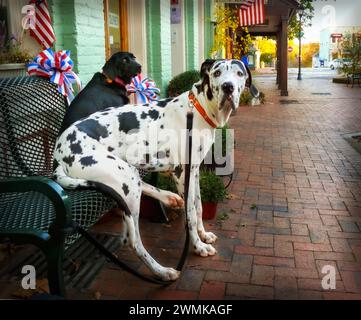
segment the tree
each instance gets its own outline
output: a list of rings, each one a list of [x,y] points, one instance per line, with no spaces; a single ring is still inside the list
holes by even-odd
[[[240,59],[243,55],[247,54],[250,48],[252,41],[247,28],[240,27],[236,8],[217,4],[215,10],[215,21],[216,19],[215,28],[214,42],[210,53],[213,58],[220,58],[225,50],[228,58]]]
[[[297,58],[298,54],[297,50],[293,50],[292,52],[288,52],[288,55],[289,67],[297,67],[298,63],[298,59]],[[289,47],[295,48],[296,46],[294,40],[295,39],[292,39],[288,41],[288,42]]]
[[[312,64],[313,56],[319,52],[320,48],[320,44],[318,43],[308,43],[302,46],[302,63],[303,67],[312,67]]]
[[[275,59],[276,55],[276,41],[267,37],[256,37],[254,43],[261,53],[261,55],[260,60],[267,64],[271,64],[272,60]]]
[[[342,46],[343,56],[347,57],[351,60],[350,63],[344,64],[342,65],[341,70],[344,74],[348,74],[357,73],[361,72],[361,38],[356,36],[357,35],[346,34],[342,43],[341,48]]]
[[[304,32],[304,28],[308,27],[312,25],[312,19],[314,15],[314,10],[313,3],[312,5],[313,0],[301,0],[300,3],[300,8],[303,9],[299,11],[298,14],[293,16],[289,24],[288,31],[288,35],[289,39],[299,38],[300,33]],[[300,14],[302,14],[301,23],[300,25]]]
[[[301,44],[301,40],[303,36],[304,27],[312,26],[312,18],[314,14],[314,9],[312,3],[313,0],[300,0],[300,4],[298,10],[298,14],[293,16],[290,22],[289,27],[288,33],[290,40],[297,36],[299,40],[299,45],[298,68],[298,73],[297,80],[302,80],[301,63],[301,55],[302,57],[301,48],[302,50]]]

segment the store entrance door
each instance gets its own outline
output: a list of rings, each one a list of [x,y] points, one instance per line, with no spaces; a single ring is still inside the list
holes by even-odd
[[[107,59],[112,55],[117,52],[122,51],[128,51],[128,40],[127,33],[128,35],[127,10],[127,0],[104,0],[105,29],[106,39],[106,55]]]

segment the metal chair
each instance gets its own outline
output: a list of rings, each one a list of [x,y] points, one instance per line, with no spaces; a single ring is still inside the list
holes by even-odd
[[[40,248],[45,255],[48,267],[48,280],[51,294],[65,296],[65,291],[62,266],[64,257],[64,251],[80,237],[75,228],[77,223],[86,230],[93,225],[104,213],[116,206],[115,201],[97,190],[65,191],[51,179],[53,162],[52,156],[56,139],[67,107],[66,99],[57,91],[57,87],[43,78],[31,77],[0,79],[0,235],[0,241],[3,240],[21,244],[33,244]]]

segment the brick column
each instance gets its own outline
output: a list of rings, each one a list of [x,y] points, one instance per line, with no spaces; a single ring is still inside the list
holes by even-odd
[[[198,52],[199,48],[198,40],[199,42],[198,33],[198,1],[190,0],[185,0],[185,22],[186,36],[185,34],[186,40],[186,66],[187,70],[199,70],[199,56]]]
[[[103,0],[76,0],[75,3],[76,38],[77,46],[77,54],[79,63],[78,68],[79,75],[84,82],[90,80],[94,73],[100,71],[106,60],[105,53],[105,36],[104,23]]]
[[[148,70],[148,75],[153,79],[154,79],[157,85],[161,90],[162,96],[165,96],[168,83],[172,76],[171,53],[171,36],[170,32],[171,28],[170,23],[170,0],[146,0],[147,37]]]
[[[67,49],[71,51],[71,58],[73,59],[75,71],[78,72],[76,37],[76,29],[74,7],[74,0],[50,0],[48,2],[50,11],[52,16],[53,26],[56,37],[55,50]]]
[[[281,53],[280,55],[281,41],[280,32],[278,32],[277,35],[277,49],[276,53],[277,57],[276,72],[277,70],[276,84],[278,85],[278,89],[280,89],[280,67]]]
[[[89,81],[95,72],[99,71],[105,62],[105,38],[104,23],[103,0],[94,0],[90,1],[84,0],[51,0],[49,3],[53,19],[53,25],[57,40],[55,50],[66,49],[71,51],[71,56],[75,66],[74,71],[77,72],[84,85]]]
[[[205,12],[204,17],[204,35],[205,39],[204,50],[205,50],[204,54],[206,58],[210,58],[210,50],[211,50],[213,46],[214,36],[214,29],[213,24],[211,21],[211,9],[213,4],[214,6],[213,0],[204,0],[204,8]]]
[[[280,49],[280,82],[281,96],[288,96],[288,30],[287,32],[288,24],[288,17],[282,17],[281,39],[280,44],[281,44]]]

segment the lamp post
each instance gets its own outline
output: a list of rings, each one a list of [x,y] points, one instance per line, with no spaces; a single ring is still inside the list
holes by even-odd
[[[301,44],[302,34],[302,19],[304,7],[301,5],[299,10],[299,55],[298,59],[299,64],[298,69],[298,75],[297,80],[302,80],[301,69],[301,60],[302,48]]]

